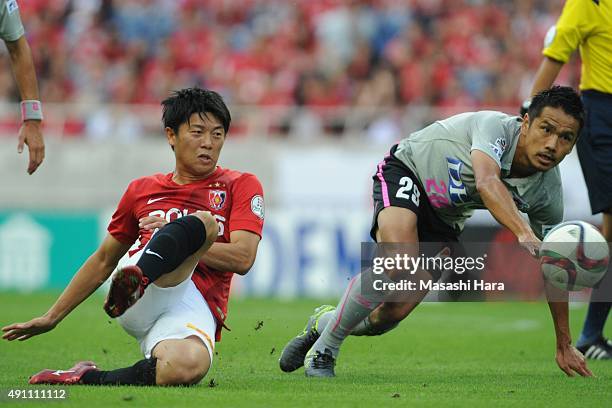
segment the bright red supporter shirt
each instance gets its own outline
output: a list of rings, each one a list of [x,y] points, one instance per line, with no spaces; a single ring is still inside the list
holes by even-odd
[[[200,210],[209,211],[219,223],[219,235],[216,242],[230,243],[230,232],[238,230],[246,230],[261,236],[264,219],[264,209],[263,190],[260,182],[254,175],[217,167],[213,174],[203,180],[183,185],[176,184],[172,179],[173,174],[157,174],[137,179],[131,182],[119,203],[108,227],[109,233],[120,242],[128,244],[137,243],[129,251],[130,256],[144,248],[154,232],[138,228],[138,220],[147,216],[158,216],[170,221]],[[200,262],[193,273],[192,280],[208,304],[218,323],[216,339],[220,341],[220,332],[227,313],[227,304],[233,272],[216,270]]]

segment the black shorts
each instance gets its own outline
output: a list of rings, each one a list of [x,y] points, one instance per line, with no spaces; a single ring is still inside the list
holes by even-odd
[[[391,206],[409,209],[417,215],[417,225],[419,242],[458,242],[459,232],[446,224],[436,215],[419,180],[410,169],[393,155],[398,145],[394,145],[391,149],[390,153],[383,161],[378,164],[376,173],[373,177],[373,191],[374,211],[372,225],[370,232],[372,239],[376,241],[377,222],[378,214],[385,208]]]
[[[588,90],[581,93],[585,109],[585,124],[577,143],[577,151],[588,191],[592,214],[608,211],[612,206],[612,95],[596,91]]]

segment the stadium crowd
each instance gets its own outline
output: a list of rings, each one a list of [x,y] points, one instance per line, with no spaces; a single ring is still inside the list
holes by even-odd
[[[447,108],[517,106],[528,95],[534,73],[540,61],[543,36],[561,12],[563,1],[529,0],[301,0],[289,2],[282,0],[29,0],[20,2],[20,9],[39,75],[41,94],[43,102],[77,103],[158,104],[170,89],[199,85],[220,91],[231,105],[309,107],[314,111],[343,106],[355,107],[420,105]],[[6,52],[0,58],[0,101],[17,101],[17,91],[10,77]],[[575,86],[578,73],[577,64],[573,64],[561,81]]]

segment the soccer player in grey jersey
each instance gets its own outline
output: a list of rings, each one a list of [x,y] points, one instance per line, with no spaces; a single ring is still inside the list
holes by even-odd
[[[519,243],[535,257],[546,229],[562,222],[563,210],[560,173],[557,166],[573,148],[583,124],[583,108],[579,97],[571,87],[554,87],[535,96],[527,114],[522,118],[491,111],[465,113],[440,121],[412,134],[393,147],[389,155],[378,165],[373,187],[374,215],[371,234],[377,243],[405,243],[417,247],[419,242],[455,242],[474,209],[488,209],[497,221],[514,233]],[[349,335],[379,335],[392,329],[414,309],[428,292],[423,289],[408,302],[380,302],[379,294],[373,295],[361,290],[361,276],[352,279],[337,308],[321,306],[310,318],[304,331],[288,343],[281,355],[280,366],[283,371],[293,371],[304,364],[307,377],[334,377],[334,366],[342,342]],[[592,376],[582,356],[572,345],[569,329],[567,302],[549,302],[557,339],[556,361],[561,369],[570,376],[575,372],[583,376]],[[402,280],[402,271],[392,270],[385,275],[388,281]],[[529,223],[521,216],[520,211],[528,214]]]
[[[395,158],[408,167],[417,178],[436,214],[442,221],[457,231],[462,231],[465,222],[473,213],[474,209],[488,208],[478,189],[475,172],[478,159],[473,161],[474,155],[484,155],[489,165],[495,164],[502,182],[520,211],[528,214],[533,232],[540,238],[544,235],[543,229],[561,223],[563,215],[562,189],[559,169],[554,166],[547,171],[551,161],[549,150],[539,145],[531,169],[521,172],[516,165],[513,173],[511,172],[520,138],[522,127],[527,127],[528,123],[515,116],[493,111],[483,111],[460,114],[435,123],[401,141],[394,153]],[[568,133],[562,137],[560,142],[571,149],[572,135]],[[530,155],[518,148],[523,157],[515,158],[527,162]]]
[[[30,175],[37,169],[44,159],[45,148],[41,129],[42,115],[42,107],[39,98],[37,79],[30,48],[25,36],[25,31],[20,18],[17,0],[0,0],[0,37],[5,43],[9,52],[12,69],[18,86],[21,98],[22,125],[19,131],[18,146],[19,154],[23,151],[24,143],[29,147],[29,163],[27,171]]]

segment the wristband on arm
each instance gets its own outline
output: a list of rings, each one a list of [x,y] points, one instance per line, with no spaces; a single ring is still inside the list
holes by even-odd
[[[21,109],[22,121],[31,120],[43,120],[42,105],[40,101],[36,100],[25,100],[20,103]]]

